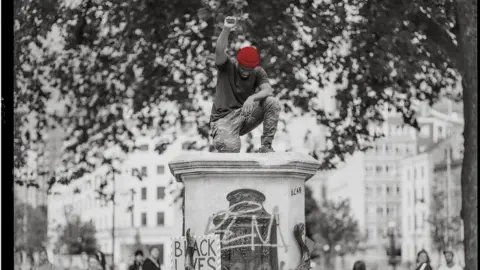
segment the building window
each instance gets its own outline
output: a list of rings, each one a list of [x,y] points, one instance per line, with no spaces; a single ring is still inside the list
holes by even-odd
[[[377,186],[377,194],[380,195],[382,194],[382,187],[381,186]]]
[[[374,234],[374,229],[372,228],[368,228],[367,231],[367,237],[375,237]]]
[[[132,176],[138,177],[137,176],[143,177],[147,177],[148,175],[147,176],[148,171],[146,166],[142,166],[140,169],[140,170],[136,168],[132,168]]]
[[[417,149],[417,148],[416,144],[410,144],[411,150],[412,153],[416,153]]]
[[[141,169],[141,176],[143,177],[147,177],[147,167],[146,166],[142,166]]]
[[[382,167],[380,166],[376,166],[376,172],[379,173],[382,171]]]
[[[390,149],[390,147],[388,143],[387,145],[386,143],[385,148],[386,153],[389,153]]]
[[[395,151],[398,155],[400,152],[400,147],[398,146],[395,147]]]
[[[413,170],[413,179],[416,180],[417,178],[417,171],[415,167]]]
[[[86,188],[90,190],[92,186],[91,180],[88,180],[86,184]]]
[[[388,185],[386,188],[386,194],[389,195],[390,193],[390,188]]]
[[[443,134],[443,128],[440,126],[438,126],[438,136],[440,137],[444,137]]]
[[[164,213],[162,212],[157,212],[157,225],[163,225],[161,226],[165,225],[165,220]]]
[[[165,172],[165,166],[163,165],[157,165],[157,174],[159,175],[163,175]]]
[[[420,172],[422,180],[424,177],[425,171],[424,170],[424,166],[421,167],[421,172]]]
[[[430,129],[428,125],[424,125],[426,126],[422,126],[420,132],[423,137],[429,137],[430,135]]]
[[[147,200],[147,189],[146,187],[142,187],[141,190],[141,200]]]
[[[142,214],[141,212],[141,226],[143,227],[147,226],[147,213],[143,212]]]
[[[141,151],[148,151],[149,147],[149,146],[148,144],[145,144],[138,146],[138,150]]]
[[[391,216],[394,216],[396,212],[395,210],[395,206],[388,207],[391,208],[389,210],[389,214],[390,212]]]
[[[400,187],[398,186],[397,185],[396,190],[397,194],[400,194]]]
[[[376,152],[379,153],[381,152],[381,145],[376,145]]]
[[[381,216],[383,215],[383,208],[381,207],[377,207],[377,214]]]
[[[157,187],[157,200],[161,200],[165,198],[165,187]]]
[[[387,172],[389,172],[389,167],[387,164],[385,167],[385,172],[389,173]]]
[[[403,133],[403,129],[401,125],[397,125],[396,127],[397,133],[401,135]]]

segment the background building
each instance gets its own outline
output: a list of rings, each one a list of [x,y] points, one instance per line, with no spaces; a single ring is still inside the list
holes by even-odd
[[[396,238],[397,248],[402,250],[402,259],[409,262],[411,254],[416,253],[419,249],[412,244],[412,235],[405,232],[405,226],[412,223],[414,212],[419,222],[423,219],[421,207],[415,209],[405,206],[407,193],[405,189],[411,187],[406,182],[405,166],[426,166],[428,160],[417,154],[427,152],[435,145],[463,127],[463,121],[460,116],[460,110],[451,106],[448,101],[439,103],[434,109],[424,105],[418,107],[419,115],[417,119],[419,126],[419,131],[403,124],[403,119],[395,113],[386,113],[384,123],[380,126],[371,126],[371,132],[382,132],[385,136],[375,141],[372,145],[372,149],[362,153],[355,153],[335,170],[329,173],[325,186],[328,199],[337,200],[348,199],[351,203],[353,213],[359,222],[360,229],[364,232],[366,253],[363,255],[365,260],[377,262],[387,261],[386,250],[388,243],[387,231],[392,221],[396,226]],[[418,170],[418,177],[433,177],[433,166],[428,173],[426,167],[424,171]],[[415,189],[421,194],[423,186],[425,192],[429,192],[426,186],[419,180]],[[453,200],[460,202],[459,198]],[[425,205],[429,205],[428,201]]]
[[[63,139],[63,134],[57,129],[53,129],[48,132],[44,138],[45,156],[40,156],[33,150],[28,151],[26,163],[29,165],[24,168],[25,170],[23,176],[35,182],[39,187],[31,187],[15,185],[14,188],[14,194],[18,200],[29,204],[33,207],[46,206],[47,204],[48,181],[59,162],[62,153]]]
[[[133,259],[134,246],[139,238],[141,244],[147,247],[157,246],[161,252],[161,263],[162,269],[170,269],[170,237],[180,236],[182,232],[182,215],[180,205],[174,202],[174,197],[170,193],[172,177],[168,168],[168,162],[182,150],[182,144],[181,140],[174,143],[160,156],[155,150],[155,143],[150,140],[145,139],[137,141],[138,150],[132,153],[120,166],[122,173],[115,176],[115,187],[110,176],[106,177],[107,169],[101,168],[93,174],[84,177],[71,183],[67,186],[55,186],[53,194],[49,196],[49,230],[50,242],[52,249],[59,236],[59,228],[65,224],[68,218],[75,214],[80,216],[83,221],[92,221],[97,229],[96,238],[99,249],[110,256],[115,249],[115,263],[124,269]],[[112,207],[112,203],[98,198],[97,189],[106,178],[105,194],[115,190],[116,198],[115,208]],[[112,224],[115,224],[115,241],[112,240]]]
[[[407,158],[401,162],[402,188],[404,192],[402,198],[402,208],[405,215],[403,219],[402,230],[403,239],[402,244],[402,259],[407,262],[415,261],[417,251],[423,249],[432,254],[432,262],[438,266],[443,260],[442,252],[448,244],[456,250],[456,258],[463,264],[463,249],[459,243],[463,238],[460,220],[461,196],[460,178],[463,155],[463,139],[460,133],[455,133],[447,138],[441,140],[424,151],[416,155]]]

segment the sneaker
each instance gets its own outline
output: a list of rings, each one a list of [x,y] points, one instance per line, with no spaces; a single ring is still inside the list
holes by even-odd
[[[259,153],[266,153],[275,152],[272,147],[271,145],[264,145],[256,152]]]

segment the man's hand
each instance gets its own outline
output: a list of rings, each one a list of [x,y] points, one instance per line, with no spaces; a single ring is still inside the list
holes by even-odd
[[[224,21],[224,25],[223,28],[230,30],[234,28],[236,25],[237,20],[236,17],[231,16],[227,16],[229,17],[226,17]]]
[[[242,109],[242,114],[246,116],[250,114],[253,110],[255,102],[254,98],[253,98],[250,96],[244,103]]]

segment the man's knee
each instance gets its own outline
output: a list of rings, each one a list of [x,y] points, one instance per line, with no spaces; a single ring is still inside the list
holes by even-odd
[[[276,111],[280,111],[281,107],[280,106],[280,102],[278,98],[272,96],[268,96],[264,101],[264,105],[267,109]]]
[[[218,152],[228,152],[232,153],[236,152],[240,152],[241,144],[239,136],[226,131],[220,128],[213,139],[213,144],[215,148]]]

